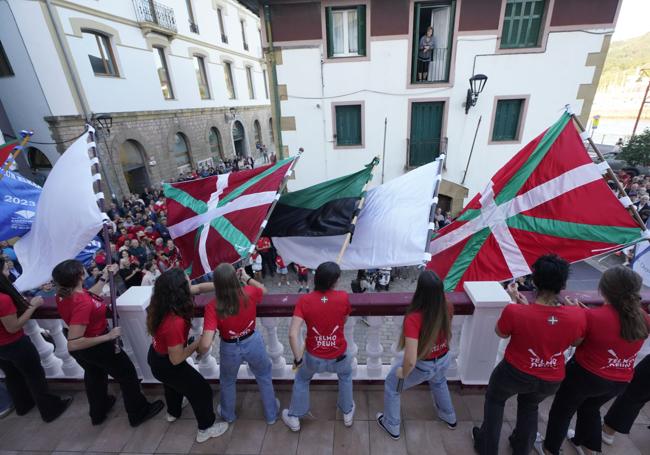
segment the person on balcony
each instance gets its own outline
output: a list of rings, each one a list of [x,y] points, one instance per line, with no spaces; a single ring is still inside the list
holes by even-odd
[[[50,422],[62,415],[72,402],[72,397],[63,398],[50,393],[38,352],[23,330],[24,325],[28,322],[36,310],[43,302],[43,297],[34,297],[28,303],[14,287],[9,280],[9,274],[8,261],[0,256],[0,369],[4,372],[6,385],[10,398],[8,405],[13,401],[17,415],[21,416],[27,413],[36,405],[44,422]]]
[[[279,402],[275,395],[271,374],[272,364],[267,353],[262,336],[255,329],[257,305],[261,303],[262,297],[267,292],[265,286],[247,275],[243,269],[236,270],[233,266],[227,263],[222,263],[214,269],[213,278],[215,297],[205,308],[203,333],[201,337],[198,350],[201,355],[209,353],[217,330],[220,336],[220,404],[217,409],[218,414],[229,423],[235,421],[236,385],[237,376],[241,363],[246,361],[259,386],[266,422],[270,425],[275,423],[279,414]]]
[[[294,358],[294,366],[297,370],[294,381],[290,408],[282,410],[282,420],[293,432],[300,431],[300,418],[308,414],[310,406],[309,399],[309,384],[314,374],[327,372],[338,374],[338,398],[337,405],[343,415],[343,420],[346,427],[352,427],[355,409],[353,398],[352,369],[352,358],[346,355],[347,344],[344,333],[344,326],[351,311],[348,293],[334,289],[341,274],[339,266],[333,262],[324,262],[317,267],[314,279],[314,291],[300,297],[295,307],[289,330],[289,339]],[[300,329],[303,321],[307,327],[305,343],[300,338]]]
[[[153,340],[148,353],[148,363],[155,378],[163,384],[167,409],[167,421],[174,422],[181,416],[184,396],[192,407],[198,426],[196,441],[201,444],[212,438],[219,437],[228,430],[228,423],[217,422],[212,403],[213,395],[212,389],[203,376],[185,361],[198,349],[199,340],[188,340],[194,309],[192,293],[189,280],[180,268],[172,268],[164,273],[156,280],[147,313],[147,329]]]
[[[433,50],[436,44],[433,35],[433,27],[429,26],[426,31],[426,34],[421,37],[419,42],[418,51],[417,74],[418,72],[417,81],[426,81],[428,78],[429,64],[431,63],[433,55]]]
[[[545,454],[558,455],[568,431],[571,419],[578,412],[574,436],[569,440],[579,453],[601,452],[602,441],[600,408],[608,401],[621,393],[632,379],[636,357],[649,333],[650,317],[641,307],[641,296],[642,278],[629,268],[618,266],[604,271],[599,283],[599,291],[605,301],[602,307],[585,310],[587,318],[587,328],[584,340],[577,348],[574,356],[567,365],[566,376],[555,397],[550,411],[546,435],[543,445]]]
[[[416,289],[403,321],[403,327],[399,342],[399,348],[404,350],[401,365],[398,361],[390,371],[385,379],[384,398],[384,411],[377,414],[376,419],[380,427],[385,430],[392,439],[396,440],[400,439],[400,396],[403,391],[427,381],[440,419],[452,430],[457,427],[457,419],[447,384],[446,373],[450,362],[449,347],[451,336],[451,321],[453,314],[453,306],[446,301],[443,282],[433,271],[425,270],[420,273]]]
[[[116,272],[116,265],[106,267],[98,281],[94,286],[87,290],[83,288],[85,271],[82,263],[76,260],[67,260],[58,264],[52,271],[52,277],[57,287],[56,301],[59,314],[68,327],[67,348],[71,355],[84,370],[84,380],[91,422],[94,426],[104,422],[116,401],[115,396],[108,394],[108,379],[109,375],[119,383],[130,425],[136,427],[159,413],[165,405],[159,400],[149,403],[140,389],[140,383],[134,365],[123,349],[116,352],[115,341],[121,334],[120,327],[109,328],[106,316],[107,308],[102,298],[98,297],[108,279],[108,274]]]
[[[569,272],[569,262],[555,255],[544,255],[533,264],[533,281],[537,289],[536,301],[530,305],[518,291],[514,282],[508,286],[508,291],[515,304],[506,305],[496,325],[495,332],[500,338],[510,338],[504,358],[492,372],[485,397],[483,425],[472,429],[475,450],[481,455],[495,455],[499,452],[498,448],[506,400],[517,394],[517,422],[509,440],[515,455],[529,455],[536,440],[539,403],[556,392],[565,376],[565,362],[564,351],[578,344],[585,334],[586,326],[586,316],[581,308],[561,304],[558,295],[565,287]]]

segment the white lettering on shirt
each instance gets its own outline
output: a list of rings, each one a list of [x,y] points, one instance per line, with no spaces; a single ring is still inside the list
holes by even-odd
[[[315,334],[314,338],[316,343],[315,349],[326,349],[336,347],[337,335],[334,334],[338,330],[339,326],[335,326],[330,335],[324,335],[320,334],[316,327],[312,326],[312,328]]]
[[[561,352],[552,355],[549,359],[545,359],[536,354],[532,349],[528,349],[528,351],[531,355],[530,360],[530,369],[541,368],[549,368],[554,369],[558,367],[558,357],[564,354]]]
[[[612,348],[607,351],[610,356],[607,361],[607,365],[600,368],[603,369],[624,369],[624,370],[633,368],[637,356],[636,352],[632,357],[625,359],[619,358],[617,354]]]
[[[255,321],[256,320],[251,320],[247,327],[245,329],[238,333],[231,330],[228,331],[229,334],[231,339],[234,338],[240,338],[246,335],[251,332],[251,328]]]

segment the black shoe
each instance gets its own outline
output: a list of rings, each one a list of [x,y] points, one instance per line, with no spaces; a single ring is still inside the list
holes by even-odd
[[[103,423],[114,406],[116,402],[116,397],[113,395],[108,395],[107,399],[106,410],[103,416],[102,417],[97,419],[91,418],[91,421],[92,425],[99,425]]]
[[[394,440],[399,440],[400,438],[400,434],[394,434],[392,433],[387,429],[383,423],[383,417],[384,417],[383,413],[378,413],[376,416],[376,420],[379,426]]]
[[[132,427],[136,427],[150,419],[156,415],[164,408],[164,404],[162,400],[157,400],[154,402],[148,404],[147,410],[144,415],[136,420],[129,421]]]
[[[55,420],[59,417],[68,409],[71,404],[73,400],[73,397],[63,397],[61,400],[60,409],[56,412],[50,416],[46,417],[48,418],[43,418],[44,422],[49,423]]]
[[[476,452],[476,453],[480,453],[480,452],[477,446],[478,446],[478,442],[480,431],[479,427],[473,427],[471,433],[472,439],[474,443],[474,448]]]

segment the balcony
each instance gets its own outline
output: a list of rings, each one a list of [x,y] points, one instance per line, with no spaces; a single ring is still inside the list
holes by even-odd
[[[417,139],[407,138],[406,157],[406,169],[412,169],[429,163],[437,159],[440,154],[447,154],[448,138],[443,138],[431,140],[425,139]]]
[[[169,37],[174,36],[177,32],[177,27],[173,8],[168,7],[152,0],[133,0],[133,4],[136,12],[136,17],[144,33],[155,32]]]

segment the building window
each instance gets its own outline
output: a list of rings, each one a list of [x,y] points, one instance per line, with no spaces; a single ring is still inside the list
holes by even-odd
[[[186,4],[188,15],[189,27],[191,32],[194,33],[198,34],[199,32],[198,26],[195,19],[193,10],[191,0],[186,0]]]
[[[540,39],[545,8],[545,0],[507,0],[501,35],[500,47],[503,49],[539,47],[540,43]]]
[[[326,7],[327,46],[328,58],[341,57],[362,56],[366,56],[366,9],[365,5],[361,5],[352,8]]]
[[[268,87],[267,74],[266,70],[263,70],[263,78],[265,94],[265,98],[267,99],[269,98]]]
[[[236,94],[234,88],[234,81],[232,71],[232,66],[230,62],[224,62],[224,70],[226,85],[227,90],[229,99],[236,99]]]
[[[205,64],[204,57],[198,56],[194,56],[194,65],[201,99],[210,99],[210,92]]]
[[[248,86],[249,95],[250,99],[255,99],[255,95],[253,82],[252,69],[251,67],[246,67],[247,82]]]
[[[2,44],[0,41],[0,77],[7,77],[14,76],[14,73]]]
[[[211,154],[216,158],[217,162],[224,159],[222,144],[221,136],[219,131],[216,127],[212,127],[209,132],[209,143]]]
[[[174,143],[172,151],[172,156],[175,162],[177,167],[182,167],[190,164],[190,160],[189,149],[187,138],[183,133],[177,132],[174,138]]]
[[[499,99],[496,106],[493,124],[492,137],[492,141],[496,142],[511,141],[518,141],[520,136],[522,113],[524,107],[525,99]]]
[[[217,11],[218,21],[221,36],[221,40],[224,44],[228,44],[228,39],[224,25],[222,9],[218,7]]]
[[[242,35],[243,45],[244,50],[249,50],[249,47],[247,41],[245,29],[245,21],[243,20],[240,21]]]
[[[334,133],[336,146],[358,146],[363,145],[363,141],[362,108],[361,104],[355,104],[349,105],[334,105],[335,115],[335,131]]]
[[[119,75],[109,37],[100,33],[92,31],[82,31],[84,40],[88,46],[88,56],[95,75],[119,77]]]
[[[162,92],[165,99],[169,100],[174,98],[174,95],[169,75],[169,71],[167,63],[164,49],[159,47],[154,47],[154,56],[156,68],[160,83]]]
[[[449,77],[455,13],[455,1],[434,4],[421,2],[415,3],[414,10],[414,27],[412,56],[411,83],[426,83],[447,82]]]

